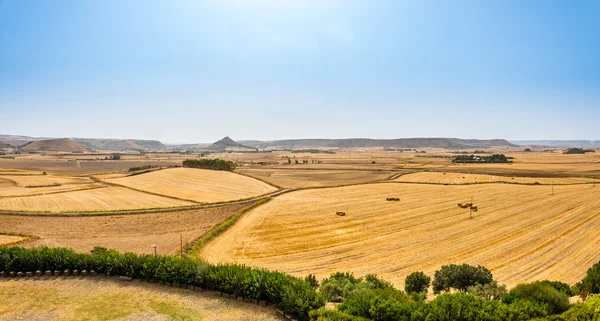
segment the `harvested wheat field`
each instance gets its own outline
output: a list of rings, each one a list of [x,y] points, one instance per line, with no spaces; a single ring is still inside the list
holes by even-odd
[[[549,185],[554,184],[558,185],[567,184],[573,184],[592,183],[596,181],[600,182],[600,180],[596,180],[591,178],[579,177],[564,177],[554,178],[540,177],[498,176],[479,174],[451,173],[434,172],[421,172],[403,175],[395,179],[396,182],[415,183],[451,184],[453,185],[460,184],[494,183],[498,182],[503,183],[528,184],[536,184]]]
[[[3,245],[16,243],[24,240],[25,238],[20,236],[4,235],[0,234],[0,245]]]
[[[285,188],[311,187],[345,185],[370,182],[387,179],[396,172],[386,171],[363,171],[333,170],[311,170],[307,169],[303,170],[283,169],[242,169],[235,170],[238,172],[255,177]]]
[[[278,320],[273,309],[233,300],[206,293],[189,291],[152,284],[137,282],[121,282],[114,278],[100,276],[83,278],[74,277],[10,280],[0,280],[0,316],[0,320],[26,320],[31,321],[62,320],[91,320],[149,321],[190,320],[217,321],[217,320],[246,321]]]
[[[10,176],[6,175],[4,176],[0,176],[0,180],[10,181],[17,186],[22,187],[30,187],[28,188],[55,186],[69,184],[88,184],[93,182],[90,178],[86,177],[74,177],[62,176],[40,175],[14,175]]]
[[[600,254],[597,250],[600,246],[600,188],[589,185],[556,186],[554,196],[548,186],[494,184],[449,186],[425,184],[382,183],[297,191],[282,195],[248,213],[229,230],[206,246],[201,253],[209,262],[235,262],[285,271],[297,275],[315,274],[322,278],[336,271],[351,271],[359,275],[375,273],[401,287],[406,274],[420,269],[430,275],[442,265],[452,263],[481,264],[491,269],[497,279],[509,285],[540,279],[560,280],[571,283],[579,281],[590,266],[600,260]],[[469,220],[469,210],[460,208],[456,204],[471,201],[479,208]],[[401,199],[395,202],[385,201],[391,197]],[[336,216],[337,211],[345,212],[346,216]]]
[[[12,182],[5,180],[0,179],[0,198],[16,197],[25,196],[44,195],[48,194],[61,193],[69,191],[85,190],[94,188],[107,187],[103,184],[94,183],[88,184],[76,184],[56,185],[41,187],[37,187],[33,188],[29,187],[23,187],[15,186]]]
[[[249,198],[266,194],[276,191],[276,188],[261,181],[248,177],[229,172],[188,168],[173,168],[132,176],[106,180],[106,182],[125,186],[136,189],[183,199],[209,203],[229,201]]]
[[[67,247],[79,252],[88,252],[96,246],[100,246],[117,250],[121,252],[132,252],[140,254],[153,254],[152,244],[157,245],[157,253],[167,255],[178,253],[180,246],[180,233],[183,238],[183,242],[187,243],[198,238],[231,216],[237,211],[252,203],[241,203],[210,208],[129,215],[89,216],[67,217],[45,216],[18,216],[0,215],[0,231],[11,233],[19,233],[35,236],[39,239],[20,245],[27,247],[41,246],[60,247]]]
[[[191,205],[195,204],[190,202],[138,192],[130,189],[119,187],[108,187],[45,195],[5,198],[0,198],[0,210],[7,211],[53,212],[97,211],[105,211],[159,208],[172,207]]]

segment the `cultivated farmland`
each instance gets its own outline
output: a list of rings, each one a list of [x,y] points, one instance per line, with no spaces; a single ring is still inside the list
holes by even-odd
[[[173,168],[127,177],[111,179],[106,179],[107,182],[153,193],[189,200],[201,202],[222,202],[249,198],[274,192],[277,188],[258,180],[248,177],[225,171],[220,171],[186,168]]]
[[[242,168],[235,171],[244,174],[259,178],[268,182],[286,188],[309,187],[345,185],[376,181],[385,179],[396,173],[391,171],[345,170],[313,170],[307,169],[303,170],[285,169],[248,169]]]
[[[480,174],[448,173],[436,172],[420,172],[400,176],[394,180],[398,182],[417,183],[450,184],[465,184],[488,183],[493,183],[498,182],[505,183],[528,184],[533,184],[537,183],[542,184],[554,184],[558,185],[563,184],[574,184],[591,183],[597,180],[591,178],[579,177],[565,177],[553,178],[541,177],[499,176]]]
[[[572,284],[580,280],[590,266],[600,260],[600,235],[596,232],[600,223],[600,188],[589,185],[555,186],[555,195],[551,195],[551,187],[504,184],[465,185],[451,186],[422,184],[380,183],[364,185],[296,191],[278,196],[270,202],[248,213],[233,227],[203,249],[202,255],[211,262],[236,262],[276,269],[298,275],[315,274],[322,278],[336,271],[351,271],[359,275],[375,273],[401,286],[405,276],[412,271],[422,270],[430,275],[442,265],[452,263],[480,264],[489,268],[500,281],[508,285],[542,279],[561,280]],[[468,209],[458,208],[457,203],[472,201],[478,210],[470,220]],[[392,198],[401,198],[398,202],[385,201]],[[337,211],[345,212],[346,216],[336,216]]]
[[[4,235],[0,234],[0,245],[12,244],[24,240],[25,238],[20,236]]]
[[[0,198],[0,210],[7,211],[55,212],[94,211],[106,211],[139,209],[172,207],[185,206],[195,204],[190,202],[144,193],[121,187],[108,187],[104,188],[100,188],[77,191],[44,195],[4,198]]]

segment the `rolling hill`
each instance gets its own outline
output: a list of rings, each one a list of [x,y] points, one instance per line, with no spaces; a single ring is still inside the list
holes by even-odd
[[[214,143],[207,147],[206,146],[206,150],[217,151],[236,151],[234,150],[241,151],[253,151],[257,149],[256,147],[251,147],[243,145],[231,139],[231,138],[227,136],[222,139]]]
[[[60,139],[54,139],[33,141],[26,144],[21,147],[21,151],[32,152],[52,151],[57,152],[85,152],[89,151],[87,148],[72,140],[67,138]]]
[[[477,148],[500,147],[515,147],[517,146],[503,139],[480,140],[474,139],[442,138],[412,138],[390,139],[380,139],[352,138],[350,139],[300,139],[267,141],[243,141],[244,144],[257,148],[282,148],[287,149],[310,148],[364,148],[371,147],[394,148],[423,148],[427,147],[436,148],[462,149]]]
[[[75,141],[80,144],[88,148],[98,150],[124,151],[129,150],[135,151],[154,150],[164,150],[168,148],[165,145],[158,141],[154,140],[146,140],[124,139],[82,139],[76,138]]]

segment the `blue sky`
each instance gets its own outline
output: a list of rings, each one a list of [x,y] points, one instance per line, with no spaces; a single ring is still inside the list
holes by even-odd
[[[211,142],[228,135],[235,139],[327,138],[369,137],[373,138],[434,137],[533,139],[600,139],[600,1],[383,1],[361,1],[189,0],[173,1],[139,0],[118,1],[54,0],[0,0],[0,133],[60,137],[101,137],[157,139],[167,142]]]

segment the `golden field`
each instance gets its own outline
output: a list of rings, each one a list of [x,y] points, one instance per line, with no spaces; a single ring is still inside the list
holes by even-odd
[[[303,170],[289,169],[251,169],[241,168],[235,170],[237,172],[251,176],[285,188],[313,187],[328,186],[345,185],[369,182],[383,180],[393,175],[396,172],[385,171],[349,170],[313,170],[307,169]]]
[[[193,205],[193,203],[175,199],[148,194],[121,187],[108,187],[104,188],[100,188],[45,195],[30,196],[7,198],[0,198],[0,211],[20,211],[43,212],[63,212],[86,211],[107,211],[172,207]]]
[[[600,235],[596,232],[600,222],[600,186],[584,185],[557,186],[552,196],[550,186],[535,186],[500,184],[466,185],[449,186],[425,184],[380,183],[333,188],[326,188],[296,191],[276,197],[270,202],[250,212],[228,231],[205,247],[201,254],[210,262],[235,262],[280,270],[297,275],[315,274],[322,278],[336,271],[351,271],[358,275],[375,273],[401,287],[406,274],[420,269],[430,275],[442,265],[452,263],[480,264],[490,268],[498,280],[509,285],[540,279],[559,280],[573,284],[581,279],[589,267],[600,260]],[[480,210],[469,220],[469,211],[458,207],[457,203],[470,201],[471,197]],[[387,202],[386,197],[399,197],[399,202]],[[347,212],[345,217],[336,216],[337,211]]]
[[[533,184],[538,183],[544,185],[578,184],[591,183],[596,181],[600,183],[600,180],[591,178],[581,177],[565,177],[551,178],[545,177],[497,176],[481,174],[476,174],[433,172],[420,172],[403,175],[393,180],[397,182],[414,183],[451,184],[468,184],[491,183],[504,183],[527,184]]]
[[[111,179],[106,179],[107,182],[149,192],[183,199],[209,203],[230,201],[249,198],[275,192],[277,188],[255,179],[229,172],[208,170],[189,168],[172,168],[133,176]]]
[[[20,236],[4,235],[0,234],[0,245],[3,245],[16,243],[24,240],[25,238]]]
[[[10,181],[17,186],[22,187],[42,187],[62,185],[69,184],[88,184],[94,182],[88,177],[59,176],[43,175],[3,175],[5,176],[0,176],[0,180]]]
[[[127,283],[121,282],[116,279],[97,276],[93,278],[89,277],[84,279],[75,277],[32,280],[0,280],[0,315],[0,320],[28,320],[37,321],[56,320],[67,321],[74,320],[106,321],[110,320],[133,321],[198,320],[207,321],[229,320],[234,321],[271,321],[280,320],[273,309],[233,300],[206,293],[183,290],[152,284],[135,282]]]
[[[16,186],[12,182],[0,179],[0,199],[3,198],[26,196],[42,195],[58,193],[81,190],[91,189],[95,188],[106,187],[106,185],[94,183],[88,184],[77,184],[55,185],[40,187],[31,188]]]

